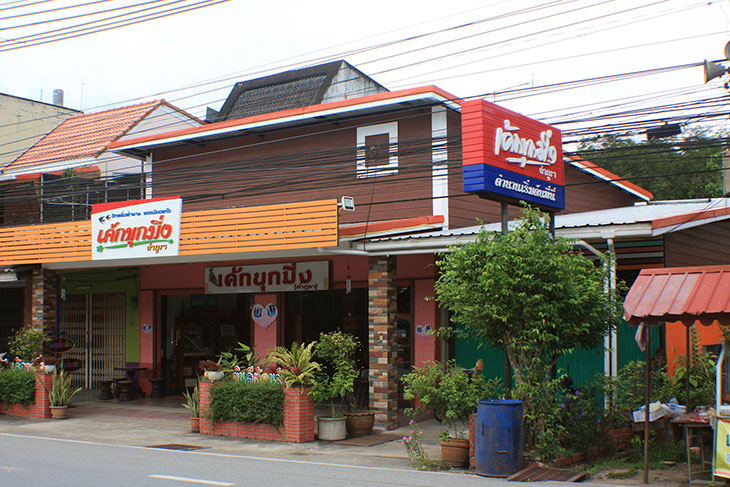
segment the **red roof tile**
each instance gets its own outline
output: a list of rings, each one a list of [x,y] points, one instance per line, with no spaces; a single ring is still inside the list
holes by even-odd
[[[723,324],[730,324],[730,266],[708,266],[700,267],[650,269],[642,270],[627,295],[624,304],[624,317],[632,326],[643,322],[651,324],[661,321],[681,321],[688,326],[698,320],[705,325],[709,325],[716,320]]]
[[[63,122],[5,168],[11,170],[31,168],[41,165],[61,161],[97,157],[106,150],[109,144],[123,136],[152,111],[164,103],[163,99],[89,114],[84,114],[69,118]]]

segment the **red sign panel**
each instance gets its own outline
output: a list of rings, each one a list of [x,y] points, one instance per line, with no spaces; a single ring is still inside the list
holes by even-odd
[[[464,178],[464,190],[482,193],[493,193],[496,199],[521,199],[549,207],[560,208],[564,207],[564,170],[561,131],[553,127],[481,99],[462,103],[462,135]]]

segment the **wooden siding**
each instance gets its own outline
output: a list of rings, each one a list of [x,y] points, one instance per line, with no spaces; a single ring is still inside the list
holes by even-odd
[[[242,205],[284,203],[323,198],[339,198],[344,195],[355,197],[355,212],[343,212],[340,216],[342,223],[398,219],[432,214],[431,153],[431,109],[400,111],[395,115],[384,115],[358,118],[337,123],[322,123],[304,128],[275,130],[208,143],[155,153],[153,157],[153,190],[155,196],[181,195],[188,209],[209,209]],[[398,121],[398,174],[368,178],[356,178],[356,127]]]
[[[242,252],[335,246],[338,242],[338,211],[337,200],[322,200],[318,201],[209,211],[184,212],[181,217],[180,255]],[[91,221],[18,227],[0,228],[0,265],[91,261]]]
[[[601,209],[629,206],[640,199],[606,182],[598,180],[574,167],[566,164],[565,171],[566,184],[565,191],[566,208],[560,214],[583,212]],[[475,225],[478,219],[486,223],[500,222],[500,203],[484,199],[474,195],[466,195],[463,191],[461,172],[461,166],[453,165],[450,169],[449,191],[452,196],[450,200],[450,223],[452,228]],[[520,214],[519,208],[515,206],[510,206],[509,215],[511,219],[518,218]]]
[[[722,221],[671,233],[665,235],[665,267],[678,267],[712,265],[725,265],[730,264],[730,225],[730,221]]]

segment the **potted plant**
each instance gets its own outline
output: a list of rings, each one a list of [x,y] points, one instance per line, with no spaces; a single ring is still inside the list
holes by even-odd
[[[456,466],[465,466],[468,462],[469,442],[463,430],[458,427],[468,420],[469,415],[476,412],[479,400],[485,395],[485,384],[480,374],[473,375],[458,366],[453,361],[446,364],[435,362],[423,368],[416,368],[401,378],[404,384],[404,397],[409,400],[418,399],[416,409],[410,408],[405,411],[413,415],[430,411],[444,423],[450,426],[451,432],[447,430],[440,435],[443,461]]]
[[[66,416],[66,410],[72,397],[77,393],[83,389],[80,387],[72,391],[71,388],[71,377],[65,374],[63,369],[61,369],[53,375],[50,389],[43,383],[49,395],[50,408],[52,418],[57,419],[64,419]]]
[[[183,395],[187,401],[181,405],[191,411],[191,431],[195,433],[199,433],[200,421],[199,403],[200,401],[199,386],[197,382],[192,392],[186,390]]]
[[[224,373],[220,364],[216,362],[209,360],[203,360],[199,362],[199,366],[200,370],[204,372],[204,377],[212,381],[217,381],[223,379]]]
[[[339,331],[320,334],[315,350],[315,356],[323,361],[323,366],[315,374],[311,394],[315,404],[328,404],[332,410],[330,416],[318,416],[318,439],[332,441],[345,439],[347,435],[345,416],[337,413],[335,404],[338,399],[342,401],[346,395],[352,393],[354,388],[354,382],[358,374],[355,359],[355,353],[359,344],[357,340],[353,335]]]
[[[290,349],[282,346],[275,347],[267,356],[267,362],[274,362],[281,367],[280,378],[285,387],[290,388],[297,387],[304,388],[312,386],[314,382],[314,374],[321,366],[313,360],[313,352],[316,342],[312,342],[306,345],[293,342]]]
[[[367,382],[365,382],[364,387],[358,387],[357,381],[353,391],[349,396],[348,410],[344,413],[346,420],[346,428],[348,436],[363,436],[371,434],[374,424],[374,419],[375,413],[367,408],[368,400],[368,391]],[[360,374],[364,373],[361,370]]]

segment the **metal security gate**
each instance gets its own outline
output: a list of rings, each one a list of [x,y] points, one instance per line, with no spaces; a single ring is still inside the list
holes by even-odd
[[[78,360],[82,367],[70,373],[74,387],[94,388],[99,380],[110,380],[120,373],[113,368],[125,366],[125,353],[126,295],[122,293],[109,293],[107,294],[91,294],[67,295],[60,305],[59,329],[64,336],[72,340],[75,345],[73,349],[63,354],[62,358]]]

